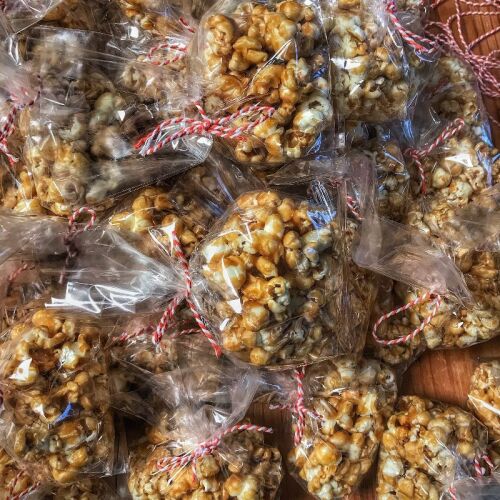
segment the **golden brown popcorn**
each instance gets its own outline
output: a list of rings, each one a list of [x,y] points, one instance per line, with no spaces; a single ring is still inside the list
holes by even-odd
[[[382,439],[378,468],[377,495],[382,500],[398,498],[432,499],[437,500],[447,491],[456,477],[474,476],[474,459],[485,452],[487,436],[486,429],[470,414],[456,407],[441,403],[429,401],[416,396],[404,396],[398,402],[396,413],[390,417]]]

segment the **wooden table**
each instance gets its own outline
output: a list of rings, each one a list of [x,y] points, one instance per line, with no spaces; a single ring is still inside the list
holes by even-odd
[[[474,366],[479,358],[500,357],[500,337],[491,341],[468,349],[427,352],[415,363],[411,366],[404,376],[401,390],[401,394],[413,394],[443,401],[465,407],[470,379]],[[291,441],[286,429],[290,429],[290,423],[286,412],[270,412],[260,405],[255,405],[253,412],[253,419],[260,424],[271,425],[275,430],[274,441],[280,448],[286,457],[287,443]],[[464,32],[470,40],[490,30],[500,22],[500,15],[489,18],[482,17],[468,18]],[[305,500],[310,498],[290,476],[286,475],[283,484],[281,498],[285,500]],[[374,471],[363,484],[359,494],[353,495],[352,498],[366,500],[375,498]],[[439,6],[436,13],[439,20],[443,21],[455,12],[454,0],[447,0]],[[486,55],[492,50],[500,48],[500,33],[495,37],[491,38],[481,45],[477,52]],[[488,110],[496,119],[500,121],[500,101],[484,98]],[[494,143],[500,146],[500,128],[492,124]]]

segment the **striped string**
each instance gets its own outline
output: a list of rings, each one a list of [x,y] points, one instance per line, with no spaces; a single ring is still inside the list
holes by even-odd
[[[18,482],[23,475],[27,475],[25,471],[20,471],[13,479],[10,483],[7,491],[7,495],[6,500],[20,500],[34,491],[39,488],[40,484],[41,483],[37,482],[18,493],[14,494],[15,489]]]
[[[165,66],[177,62],[181,60],[186,56],[187,48],[186,44],[180,43],[172,43],[166,42],[157,45],[151,48],[148,53],[145,60],[155,65],[160,66]],[[154,54],[159,51],[163,51],[164,50],[178,52],[180,53],[169,59],[158,61],[160,60],[153,60]]]
[[[211,345],[217,357],[222,355],[221,349],[213,334],[207,327],[202,316],[200,315],[191,299],[192,284],[192,280],[187,259],[185,255],[178,237],[175,229],[170,236],[173,246],[173,252],[181,266],[183,272],[185,284],[185,292],[176,296],[168,305],[160,320],[154,333],[153,339],[155,343],[159,342],[165,333],[170,321],[174,315],[176,310],[183,300],[185,300],[194,317],[197,324],[202,333],[207,339]]]
[[[429,54],[436,52],[438,47],[433,40],[413,32],[404,27],[397,17],[397,7],[394,0],[387,0],[386,6],[386,10],[390,20],[404,41],[418,52]]]
[[[375,323],[372,330],[372,336],[376,342],[382,345],[387,346],[402,344],[412,341],[430,322],[438,312],[442,299],[440,295],[434,292],[426,292],[421,296],[409,302],[403,306],[382,315]],[[377,331],[381,324],[390,318],[400,313],[412,308],[420,303],[426,302],[431,299],[433,299],[435,306],[431,312],[414,331],[408,334],[391,340],[382,339],[377,336]]]
[[[195,33],[196,29],[192,27],[184,17],[180,17],[179,20],[182,26],[188,31],[192,33]]]
[[[295,401],[293,404],[275,405],[270,405],[270,409],[274,410],[279,409],[285,409],[291,411],[295,416],[297,421],[294,433],[294,445],[298,447],[303,437],[306,417],[309,416],[313,418],[322,420],[324,418],[319,413],[306,407],[305,402],[303,382],[305,375],[305,371],[304,367],[294,370],[294,376],[296,383],[296,388]]]
[[[187,118],[186,116],[165,120],[149,133],[135,143],[134,147],[142,156],[147,156],[155,153],[173,141],[186,136],[208,134],[223,138],[246,140],[242,135],[248,132],[272,116],[275,110],[273,107],[263,106],[256,104],[246,106],[231,115],[215,119],[209,118],[199,103],[195,103],[194,105],[202,119]],[[253,114],[260,114],[261,116],[246,124],[238,127],[228,126],[229,123],[241,117],[252,115]],[[173,125],[183,125],[180,129],[173,133],[167,133],[166,130]]]
[[[251,424],[237,424],[220,432],[212,438],[198,444],[194,450],[182,456],[177,456],[165,457],[157,461],[157,467],[159,472],[168,472],[185,466],[192,463],[194,468],[197,460],[212,453],[218,448],[225,437],[231,434],[244,431],[253,431],[267,433],[272,433],[273,429],[269,427],[259,426]]]
[[[465,125],[465,122],[462,118],[458,118],[446,126],[436,139],[431,143],[422,147],[421,149],[416,149],[410,148],[405,151],[406,155],[412,158],[419,172],[421,185],[421,193],[426,194],[427,190],[427,186],[424,168],[422,162],[422,160],[431,154],[434,150],[463,129]]]
[[[489,98],[496,99],[500,98],[500,82],[498,78],[498,72],[500,68],[500,49],[491,50],[486,56],[474,53],[475,49],[486,40],[496,35],[500,30],[500,2],[493,0],[474,1],[466,0],[454,0],[455,14],[449,16],[446,22],[428,21],[425,26],[425,35],[437,45],[443,48],[446,52],[453,53],[468,63],[473,69],[481,92]],[[464,22],[468,19],[472,20],[476,18],[490,19],[494,28],[468,42],[464,33]],[[434,9],[448,0],[437,0],[431,5]],[[495,117],[490,115],[490,119],[499,127],[500,123]],[[465,11],[462,7],[466,7]]]
[[[79,254],[74,244],[75,238],[80,234],[90,229],[95,224],[96,218],[96,213],[94,210],[84,206],[77,209],[68,217],[68,229],[63,241],[67,250],[67,254],[65,264],[59,279],[59,284],[63,284],[66,273],[66,271],[72,260]],[[78,227],[76,223],[78,218],[83,214],[86,214],[90,216],[89,221],[83,227]]]

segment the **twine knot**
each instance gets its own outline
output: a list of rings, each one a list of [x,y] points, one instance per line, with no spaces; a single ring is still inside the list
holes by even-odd
[[[245,106],[234,113],[224,117],[212,119],[208,116],[199,103],[195,103],[194,105],[202,119],[188,118],[184,116],[165,120],[149,133],[135,143],[134,147],[141,155],[146,156],[153,154],[175,140],[186,136],[199,135],[213,135],[219,137],[240,140],[246,140],[243,134],[251,130],[261,123],[271,117],[275,110],[273,107],[256,104]],[[239,127],[229,126],[228,124],[233,121],[247,115],[259,114],[260,116],[254,120]],[[182,125],[180,129],[173,133],[169,131],[171,126]]]

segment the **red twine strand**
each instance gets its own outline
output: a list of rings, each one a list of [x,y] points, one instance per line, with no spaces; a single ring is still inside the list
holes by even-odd
[[[68,231],[64,238],[64,243],[67,249],[67,253],[65,265],[60,277],[59,282],[62,285],[67,268],[70,264],[72,259],[73,259],[77,256],[78,252],[74,245],[74,239],[80,234],[90,229],[95,223],[97,215],[95,211],[87,207],[81,207],[73,212],[68,219]],[[77,219],[83,214],[90,215],[90,219],[84,227],[78,227],[76,223]]]
[[[480,89],[483,94],[494,99],[500,97],[500,83],[495,73],[500,70],[500,49],[493,50],[486,55],[475,54],[474,49],[483,42],[500,31],[499,17],[500,13],[500,2],[496,0],[474,2],[467,0],[454,0],[456,13],[450,16],[445,22],[430,21],[426,23],[425,34],[437,46],[442,47],[445,51],[455,54],[469,63],[475,74]],[[466,40],[463,28],[463,21],[469,17],[490,17],[495,27],[469,42]],[[438,0],[431,5],[434,9],[446,0]],[[499,127],[500,123],[490,115],[493,122]],[[470,10],[463,10],[461,6],[466,6]],[[458,33],[455,39],[454,32]]]
[[[146,57],[146,60],[157,66],[165,66],[179,61],[186,56],[187,48],[185,44],[181,43],[170,43],[166,42],[157,45],[151,48]],[[178,52],[180,53],[170,59],[168,59],[162,61],[152,60],[154,54],[160,50],[164,50]]]
[[[171,238],[173,246],[173,251],[181,266],[184,275],[185,285],[185,291],[174,298],[167,307],[155,330],[153,339],[155,343],[159,343],[163,336],[170,321],[174,315],[177,307],[185,300],[192,313],[197,324],[202,333],[210,343],[217,357],[220,357],[222,353],[221,349],[214,336],[206,326],[202,317],[198,312],[194,304],[191,299],[192,283],[188,262],[183,250],[181,244],[175,231],[172,231]]]
[[[7,498],[6,500],[21,500],[21,499],[34,491],[39,488],[40,484],[41,483],[37,482],[27,488],[16,494],[14,492],[16,486],[19,480],[22,476],[26,474],[25,471],[20,471],[13,479],[10,484],[8,489]]]
[[[390,20],[404,41],[410,46],[419,52],[426,53],[432,53],[436,51],[437,47],[435,43],[428,38],[413,32],[404,27],[397,17],[397,7],[394,0],[387,0],[386,9]]]
[[[178,468],[180,468],[192,463],[194,469],[196,460],[213,453],[220,445],[224,437],[230,434],[243,431],[253,431],[267,433],[272,433],[273,429],[269,427],[259,426],[251,424],[238,424],[220,432],[212,438],[198,444],[194,450],[187,454],[180,456],[174,456],[168,457],[158,460],[157,467],[160,472],[169,472]]]
[[[294,434],[294,445],[298,446],[302,439],[305,427],[305,420],[307,416],[317,419],[323,419],[322,415],[306,407],[305,403],[303,381],[305,374],[305,369],[302,367],[294,371],[294,377],[296,381],[296,398],[294,404],[276,405],[271,405],[270,409],[286,409],[291,411],[296,417],[297,421]]]
[[[153,130],[144,137],[137,141],[134,147],[139,151],[141,155],[147,156],[155,153],[174,140],[187,136],[208,134],[224,138],[244,140],[243,134],[251,130],[261,123],[271,117],[275,110],[273,107],[263,106],[256,104],[246,106],[234,113],[224,117],[213,119],[209,118],[199,103],[194,104],[202,119],[201,120],[192,118],[180,117],[166,120],[162,122]],[[241,117],[251,115],[256,113],[262,114],[260,117],[240,127],[228,126],[229,123]],[[169,133],[165,130],[175,125],[182,125],[181,129],[173,133]]]
[[[439,136],[431,143],[420,149],[406,149],[405,154],[413,159],[419,171],[421,183],[421,191],[424,195],[427,191],[427,185],[423,165],[421,160],[429,155],[438,147],[462,130],[465,125],[463,118],[457,118],[445,127]]]
[[[421,296],[409,302],[405,305],[382,315],[373,326],[372,335],[375,341],[380,344],[386,346],[396,345],[406,343],[413,340],[430,322],[437,313],[442,301],[441,295],[433,292],[426,292]],[[435,306],[431,312],[414,331],[408,334],[391,340],[382,339],[377,336],[377,331],[381,324],[393,316],[412,308],[418,304],[428,301],[428,300],[433,299]]]

